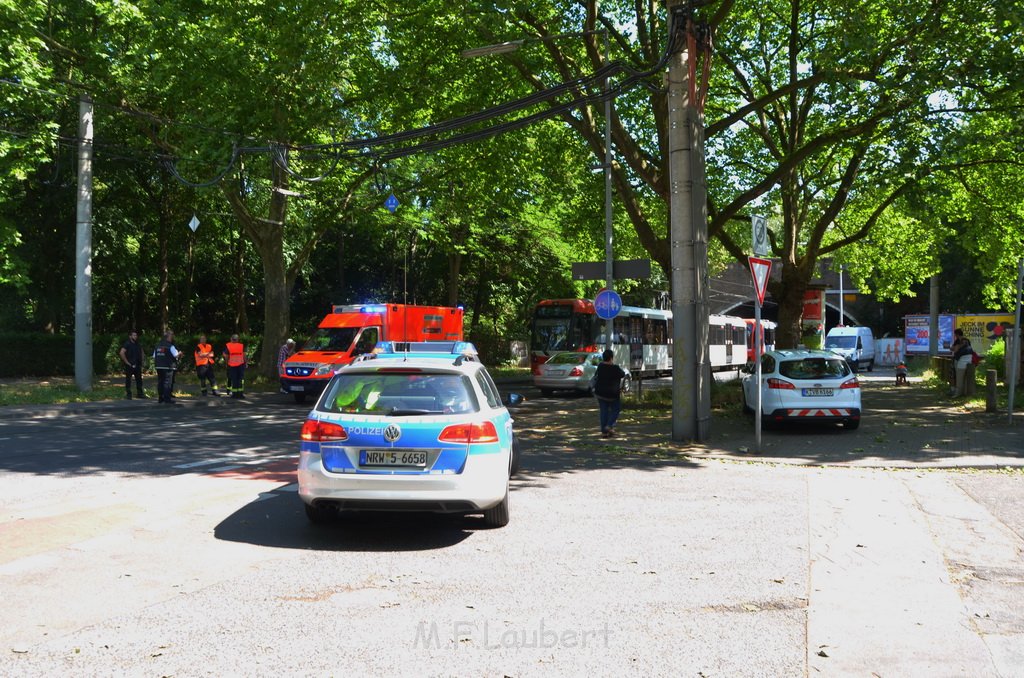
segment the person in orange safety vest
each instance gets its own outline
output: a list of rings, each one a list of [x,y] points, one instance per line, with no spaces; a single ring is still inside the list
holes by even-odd
[[[194,352],[194,358],[197,378],[202,391],[202,395],[207,396],[207,381],[211,387],[213,396],[219,396],[214,371],[215,357],[212,345],[208,343],[206,335],[199,336],[199,341]]]
[[[238,334],[233,334],[230,341],[226,344],[223,354],[227,363],[228,379],[228,388],[231,398],[244,398],[244,373],[247,362],[243,343],[239,342]]]

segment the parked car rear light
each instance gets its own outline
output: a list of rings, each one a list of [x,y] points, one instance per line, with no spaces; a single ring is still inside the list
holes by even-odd
[[[768,388],[772,389],[793,390],[796,388],[792,383],[779,379],[775,378],[768,378],[766,381]]]
[[[845,382],[840,386],[840,390],[845,389],[849,389],[860,388],[858,379],[855,377]]]
[[[492,422],[482,422],[450,425],[443,430],[438,438],[440,442],[469,444],[488,443],[493,443],[499,440],[495,426]]]
[[[347,440],[348,436],[344,428],[340,425],[315,419],[307,419],[302,428],[301,435],[302,440],[314,442],[337,441],[342,441]]]
[[[576,377],[582,376],[584,374],[583,373],[582,369],[578,366],[576,366],[570,371],[569,376]]]

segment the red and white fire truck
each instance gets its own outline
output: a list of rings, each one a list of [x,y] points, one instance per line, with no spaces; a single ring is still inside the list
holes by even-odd
[[[319,394],[339,368],[352,362],[357,356],[371,352],[379,341],[415,342],[430,341],[461,341],[463,337],[463,308],[393,304],[365,304],[361,305],[335,305],[309,340],[281,366],[279,374],[283,388],[292,394],[297,402],[304,402],[306,396]]]

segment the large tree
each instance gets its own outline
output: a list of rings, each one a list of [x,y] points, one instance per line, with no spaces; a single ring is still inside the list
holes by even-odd
[[[749,214],[769,213],[773,254],[782,260],[781,280],[770,288],[780,307],[780,345],[796,344],[803,294],[820,261],[870,237],[879,224],[899,229],[892,212],[909,209],[902,201],[928,177],[974,161],[960,155],[955,166],[945,154],[944,140],[960,119],[980,107],[997,105],[1006,95],[1013,49],[1013,8],[995,8],[983,0],[878,0],[847,6],[821,0],[770,0],[753,5],[721,0],[697,11],[714,33],[713,69],[706,113],[709,187],[709,233],[736,259],[745,260]],[[507,58],[520,78],[538,91],[596,69],[606,62],[596,30],[608,30],[615,57],[640,70],[657,62],[667,43],[666,7],[653,3],[582,1],[521,3],[470,17],[475,42],[494,42],[532,36],[543,41],[539,48],[511,53]],[[617,196],[646,250],[665,270],[669,270],[666,91],[657,74],[645,88],[618,97],[612,123],[616,160],[614,179]],[[560,115],[598,157],[604,156],[603,127],[599,106],[588,106]],[[930,274],[936,262],[905,262],[898,273],[906,281]],[[975,49],[998,53],[1003,59],[964,58]],[[590,33],[577,40],[547,37],[580,30]],[[989,76],[984,88],[975,86],[979,72]],[[956,113],[946,110],[948,101],[963,102]],[[943,233],[925,230],[926,240],[937,240]],[[668,7],[685,3],[667,0]]]

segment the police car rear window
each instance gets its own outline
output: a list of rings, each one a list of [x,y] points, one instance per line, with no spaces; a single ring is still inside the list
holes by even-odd
[[[346,372],[336,375],[316,408],[321,411],[332,412],[374,414],[385,416],[407,416],[441,414],[470,413],[480,411],[474,391],[468,377],[460,374],[402,371],[385,373],[373,372]]]

